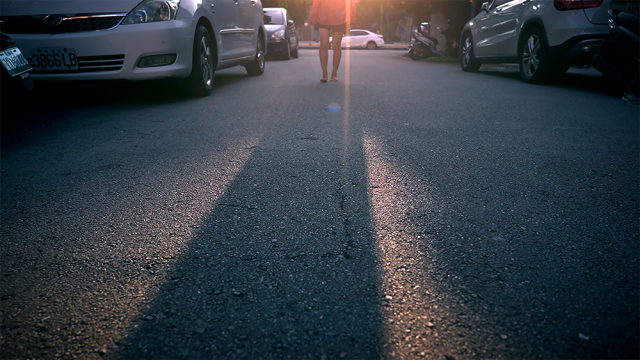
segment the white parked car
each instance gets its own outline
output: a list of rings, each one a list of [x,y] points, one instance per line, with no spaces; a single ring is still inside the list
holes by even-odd
[[[384,37],[380,35],[367,30],[357,29],[351,29],[349,35],[343,36],[341,44],[341,47],[348,48],[365,48],[371,50],[385,46],[384,45]],[[332,41],[332,37],[330,37],[330,44]]]
[[[74,1],[55,0],[1,1],[0,17],[3,32],[9,34],[32,64],[34,81],[76,81],[180,79],[188,91],[203,95],[210,94],[215,70],[238,65],[244,65],[250,75],[261,75],[265,70],[266,32],[263,23],[262,5],[260,0],[81,0]]]
[[[609,36],[608,17],[607,11],[611,8],[616,9],[638,6],[638,0],[619,1],[615,0],[493,0],[482,4],[482,11],[465,25],[461,35],[461,68],[466,71],[477,71],[482,63],[519,63],[521,77],[525,82],[539,83],[552,75],[566,71],[572,65],[589,64],[593,55],[598,49],[601,43]]]

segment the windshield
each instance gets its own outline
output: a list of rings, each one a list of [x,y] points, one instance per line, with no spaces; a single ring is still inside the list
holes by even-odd
[[[264,12],[264,24],[267,25],[267,24],[282,25],[284,24],[284,20],[283,15],[281,11],[273,10],[267,10],[265,11]]]

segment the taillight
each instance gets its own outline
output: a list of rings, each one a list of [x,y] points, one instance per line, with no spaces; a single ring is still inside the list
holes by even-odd
[[[379,39],[383,39],[383,35],[378,35]]]
[[[592,8],[600,6],[604,0],[554,0],[554,5],[557,10],[573,10],[587,8]]]

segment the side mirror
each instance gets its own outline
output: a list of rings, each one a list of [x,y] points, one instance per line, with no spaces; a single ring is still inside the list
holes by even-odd
[[[489,10],[489,2],[486,2],[482,3],[481,7],[481,11],[483,11],[488,12]]]

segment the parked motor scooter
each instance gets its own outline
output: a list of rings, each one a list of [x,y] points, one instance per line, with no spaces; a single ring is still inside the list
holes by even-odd
[[[597,52],[592,59],[592,67],[603,73],[603,78],[608,89],[614,96],[619,96],[623,93],[625,88],[631,81],[638,71],[640,62],[639,52],[640,46],[639,27],[640,29],[638,12],[631,12],[623,11],[616,13],[612,10],[608,10],[609,18],[610,35],[608,39],[603,42]]]
[[[440,30],[440,35],[444,35],[446,40],[445,45],[445,49],[444,54],[448,57],[455,57],[459,56],[459,51],[458,44],[454,37],[450,33],[451,28],[450,21],[452,19],[447,19],[447,26],[444,30],[441,26],[436,29]]]
[[[420,24],[420,30],[416,29],[411,36],[411,41],[408,50],[409,57],[413,60],[417,60],[434,56],[444,56],[444,54],[437,49],[438,40],[435,38],[430,36],[430,25],[427,21]]]
[[[15,40],[11,39],[8,35],[0,32],[0,61],[2,69],[0,76],[0,95],[2,115],[2,119],[11,118],[19,112],[22,106],[27,95],[25,91],[34,89],[34,85],[30,73],[32,66],[24,56],[18,47],[15,46]]]

